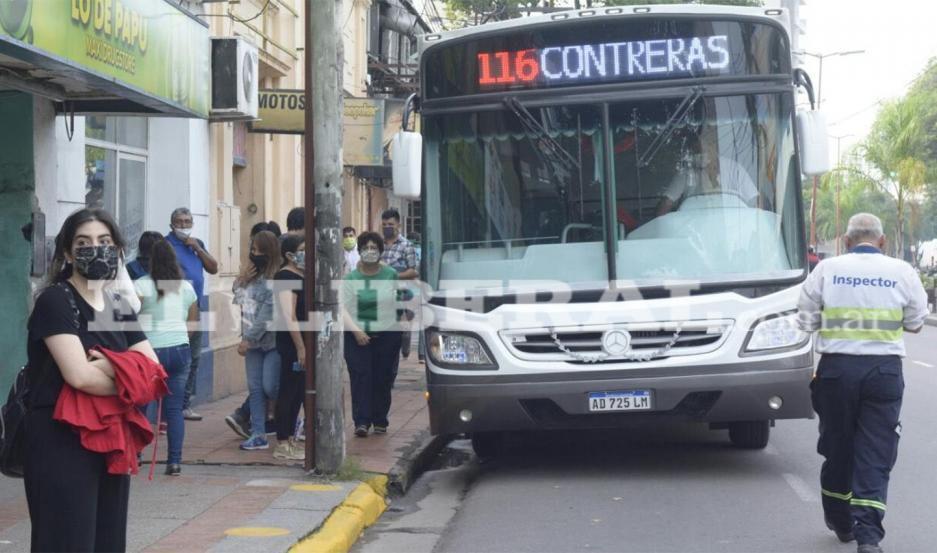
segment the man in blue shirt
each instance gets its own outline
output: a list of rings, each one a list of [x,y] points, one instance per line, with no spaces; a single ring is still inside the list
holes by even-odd
[[[206,250],[203,242],[191,235],[194,221],[190,209],[181,206],[171,213],[171,231],[165,238],[174,247],[179,264],[187,280],[192,284],[198,298],[200,312],[207,310],[207,299],[204,295],[204,271],[214,276],[218,271],[218,263]],[[204,333],[200,329],[190,333],[191,365],[186,387],[183,405],[183,413],[186,420],[198,421],[203,417],[191,409],[191,398],[195,394],[197,374]]]

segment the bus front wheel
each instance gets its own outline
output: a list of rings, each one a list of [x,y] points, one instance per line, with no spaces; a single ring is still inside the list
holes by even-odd
[[[502,433],[498,432],[482,432],[480,433],[473,433],[471,437],[471,442],[473,450],[478,458],[484,460],[496,458],[502,453],[504,446],[504,437]]]
[[[729,437],[732,444],[741,449],[764,449],[768,443],[770,434],[770,421],[741,421],[729,423]]]

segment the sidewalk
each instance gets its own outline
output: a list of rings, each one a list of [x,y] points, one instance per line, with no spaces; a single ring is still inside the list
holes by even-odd
[[[243,400],[244,394],[197,407],[205,420],[187,423],[182,476],[176,477],[163,476],[164,464],[157,465],[153,482],[147,480],[149,465],[144,465],[132,482],[128,528],[128,551],[153,553],[186,552],[267,552],[284,551],[321,525],[324,521],[370,473],[391,474],[411,462],[429,436],[423,366],[412,359],[401,363],[394,391],[388,434],[355,438],[350,417],[350,396],[347,381],[345,385],[347,466],[343,472],[348,481],[330,481],[304,475],[301,462],[276,460],[272,455],[273,447],[263,451],[239,451],[240,439],[222,420]],[[0,552],[28,552],[30,525],[21,481],[0,477]],[[159,460],[165,461],[165,435],[159,442]],[[144,459],[149,460],[149,450],[144,453]]]

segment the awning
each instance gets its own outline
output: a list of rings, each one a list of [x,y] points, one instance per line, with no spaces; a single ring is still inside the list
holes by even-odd
[[[0,89],[22,90],[60,102],[59,108],[80,113],[129,113],[208,118],[211,100],[210,45],[208,25],[167,0],[1,0],[0,5]]]

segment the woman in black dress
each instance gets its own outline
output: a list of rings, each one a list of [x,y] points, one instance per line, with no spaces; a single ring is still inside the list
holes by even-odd
[[[136,316],[124,300],[110,291],[108,285],[116,276],[125,243],[113,218],[103,209],[81,209],[68,217],[57,237],[49,284],[38,296],[28,324],[28,349],[30,393],[30,409],[25,420],[26,443],[24,481],[32,528],[31,551],[123,551],[126,547],[126,531],[130,476],[108,474],[105,455],[82,448],[78,434],[70,426],[53,420],[52,413],[64,382],[84,393],[100,396],[115,395],[114,368],[103,355],[90,349],[99,346],[116,352],[136,350],[157,361],[156,355],[136,321]]]

